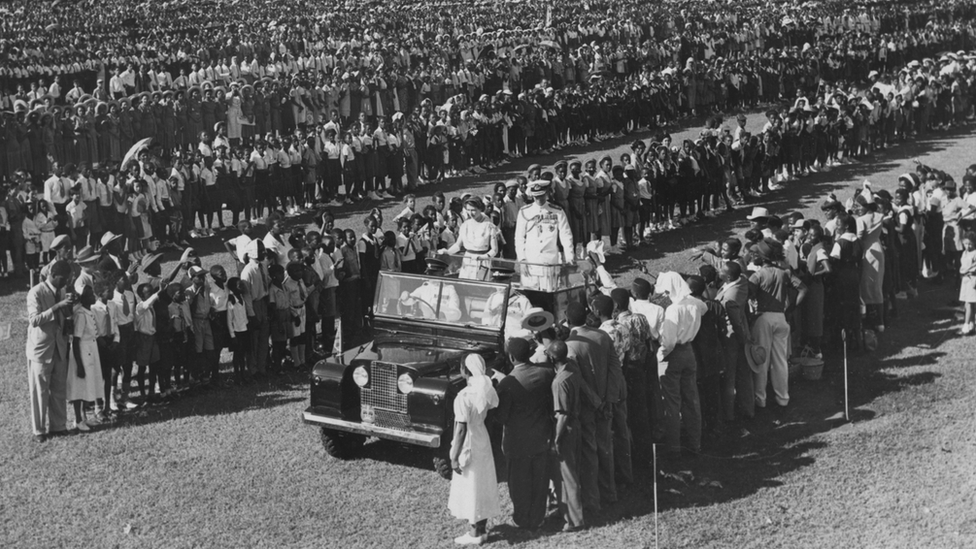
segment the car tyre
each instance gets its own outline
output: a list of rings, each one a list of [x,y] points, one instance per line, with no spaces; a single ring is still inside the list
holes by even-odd
[[[448,480],[452,479],[453,471],[451,467],[451,463],[449,459],[441,456],[435,456],[433,459],[434,470],[444,479]]]
[[[338,459],[349,459],[355,455],[363,446],[366,440],[365,436],[343,433],[329,429],[323,428],[321,435],[323,447],[328,455]]]

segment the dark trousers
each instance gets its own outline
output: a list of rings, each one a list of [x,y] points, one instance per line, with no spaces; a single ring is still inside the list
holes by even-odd
[[[695,451],[700,450],[701,436],[701,413],[696,379],[697,363],[690,344],[677,345],[667,358],[668,366],[664,376],[660,377],[661,390],[664,402],[664,442],[666,451],[672,455],[681,453],[681,433],[684,426],[689,448]]]
[[[269,350],[270,324],[268,314],[268,298],[258,300],[254,300],[253,305],[254,315],[253,319],[249,319],[249,331],[251,335],[250,340],[251,345],[248,360],[248,364],[251,374],[262,373],[266,373]]]
[[[631,433],[628,424],[628,414],[627,399],[613,403],[613,416],[611,422],[613,445],[613,459],[615,480],[625,484],[633,484],[633,473],[631,449],[632,445]]]
[[[579,471],[579,464],[581,456],[581,435],[578,420],[575,425],[570,424],[559,443],[559,454],[553,457],[550,471],[560,512],[566,524],[575,527],[580,527],[585,524],[583,506],[582,494]]]
[[[650,464],[652,453],[652,437],[648,407],[647,377],[642,365],[633,367],[625,367],[623,371],[627,385],[627,423],[630,429],[631,438],[632,460],[633,464],[640,467]]]
[[[132,366],[134,358],[134,348],[135,342],[134,327],[134,323],[130,323],[118,326],[120,335],[120,342],[118,356],[118,367],[122,375],[122,396],[127,395],[130,386],[132,373]]]
[[[613,443],[611,426],[612,420],[612,413],[601,414],[584,405],[580,415],[582,441],[580,471],[584,508],[597,511],[601,509],[601,502],[611,503],[617,500],[614,473]]]
[[[548,477],[547,472],[548,452],[546,451],[530,456],[507,456],[508,464],[508,483],[510,495],[513,503],[513,519],[516,525],[523,528],[534,529],[542,525],[545,517],[548,494]]]
[[[361,334],[363,325],[363,314],[361,300],[362,285],[359,279],[341,281],[339,287],[339,296],[341,304],[341,332],[342,349],[344,350],[356,345]]]

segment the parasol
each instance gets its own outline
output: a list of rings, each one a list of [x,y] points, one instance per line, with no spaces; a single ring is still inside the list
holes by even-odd
[[[152,137],[148,138],[144,138],[133,145],[126,153],[121,163],[122,169],[125,169],[131,161],[135,159],[140,152],[148,148],[152,141]]]
[[[539,43],[540,46],[544,46],[559,50],[561,47],[555,42],[551,40],[544,40]]]

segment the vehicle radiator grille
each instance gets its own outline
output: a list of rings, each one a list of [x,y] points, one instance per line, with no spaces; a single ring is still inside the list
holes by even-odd
[[[384,427],[402,430],[409,429],[410,421],[407,412],[407,395],[400,393],[397,388],[397,365],[381,362],[373,362],[370,368],[370,381],[369,386],[361,389],[361,404],[373,407],[375,414],[375,424]]]

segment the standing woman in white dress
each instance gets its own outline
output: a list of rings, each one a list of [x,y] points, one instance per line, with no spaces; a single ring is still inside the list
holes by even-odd
[[[454,402],[455,426],[450,455],[453,472],[448,507],[453,516],[469,522],[471,531],[455,539],[456,544],[483,544],[487,539],[487,520],[501,515],[495,467],[490,440],[484,423],[488,410],[498,406],[498,398],[490,378],[485,375],[486,363],[480,355],[468,354],[460,370],[467,382],[466,387],[459,392]]]
[[[243,111],[242,110],[242,100],[241,93],[235,85],[226,97],[227,107],[226,113],[227,133],[227,137],[232,146],[236,147],[241,144]]]
[[[460,279],[487,280],[490,273],[490,259],[498,256],[498,240],[495,234],[499,232],[498,228],[484,212],[485,206],[481,200],[476,198],[469,198],[464,205],[464,214],[466,218],[460,228],[457,241],[449,248],[438,250],[438,253],[456,254],[463,248],[465,252],[463,261],[459,274]]]
[[[73,323],[74,327],[67,379],[67,400],[73,404],[77,429],[83,433],[91,430],[84,415],[83,403],[96,401],[102,394],[104,383],[101,371],[99,352],[96,340],[97,334],[94,313],[89,309],[95,302],[94,288],[87,284],[80,295],[79,301],[73,308]]]

